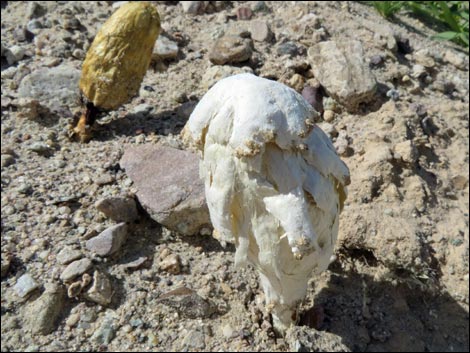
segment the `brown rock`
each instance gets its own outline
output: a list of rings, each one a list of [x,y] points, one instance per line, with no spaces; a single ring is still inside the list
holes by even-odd
[[[209,55],[209,59],[213,64],[220,65],[242,62],[246,61],[250,59],[253,51],[252,46],[253,48],[251,39],[247,38],[242,38],[238,36],[225,36],[218,39],[215,43]]]
[[[204,185],[199,176],[199,157],[193,153],[172,148],[152,145],[142,145],[127,148],[120,162],[121,166],[125,169],[127,174],[132,180],[137,189],[137,197],[142,205],[153,219],[170,229],[185,235],[196,234],[202,228],[210,224],[209,212],[205,202]]]
[[[355,111],[360,103],[370,101],[374,96],[376,88],[376,81],[368,65],[365,60],[363,48],[359,41],[347,41],[341,42],[331,41],[327,41],[316,44],[308,50],[308,56],[315,76],[320,82],[330,96],[342,104],[349,110]]]
[[[117,222],[131,222],[137,220],[138,216],[136,205],[134,200],[130,198],[113,197],[109,197],[104,199],[99,200],[95,205],[97,209],[101,212],[105,214],[105,216]]]

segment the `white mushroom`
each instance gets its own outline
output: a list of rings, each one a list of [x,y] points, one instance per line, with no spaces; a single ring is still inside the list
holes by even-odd
[[[249,74],[240,74],[223,79],[211,88],[196,107],[182,133],[184,138],[195,143],[202,152],[200,172],[205,181],[205,192],[215,236],[222,242],[233,242],[236,246],[235,262],[239,266],[251,262],[259,272],[266,299],[267,308],[272,314],[275,329],[281,334],[295,321],[298,304],[306,295],[308,279],[315,273],[319,273],[327,268],[333,253],[338,231],[339,214],[346,198],[346,186],[349,182],[349,170],[338,156],[330,140],[314,122],[319,115],[297,92],[279,83]]]

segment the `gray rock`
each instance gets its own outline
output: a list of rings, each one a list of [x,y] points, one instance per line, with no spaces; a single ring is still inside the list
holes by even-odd
[[[45,8],[37,2],[35,1],[31,2],[29,2],[26,12],[26,15],[28,19],[32,19],[37,18],[42,16],[47,12]]]
[[[35,152],[42,155],[47,154],[51,151],[51,149],[46,143],[42,142],[35,142],[28,146],[28,150]]]
[[[7,60],[8,64],[8,65],[12,65],[19,61],[23,58],[25,54],[25,50],[24,48],[17,45],[14,45],[6,50],[4,54]]]
[[[257,20],[253,20],[255,21],[251,21],[250,26],[251,38],[256,41],[261,42],[268,42],[272,37],[272,33],[269,26],[266,22],[267,21]]]
[[[245,66],[241,68],[237,67],[216,65],[218,66],[213,66],[208,69],[204,74],[202,78],[202,87],[207,90],[220,80],[226,77],[242,73],[253,73],[253,70],[249,67]]]
[[[41,21],[37,19],[33,19],[27,22],[26,28],[27,30],[33,33],[37,33],[38,31],[39,30],[43,28],[43,25]]]
[[[65,247],[58,253],[56,258],[60,265],[66,265],[70,263],[83,257],[83,253],[79,250],[75,249],[72,249],[68,247]]]
[[[14,287],[14,289],[16,293],[19,297],[23,299],[25,298],[35,290],[40,287],[39,286],[39,285],[33,278],[30,274],[26,273],[20,277]]]
[[[96,343],[101,344],[108,345],[114,338],[116,334],[116,328],[114,324],[114,319],[111,315],[107,315],[103,320],[103,322],[99,328],[95,332],[92,337],[92,338]]]
[[[101,256],[108,256],[113,254],[118,251],[127,238],[127,233],[128,229],[127,224],[123,222],[108,228],[97,236],[88,240],[86,243],[86,247],[88,250]]]
[[[188,348],[192,350],[200,351],[204,350],[205,346],[205,337],[204,333],[199,330],[195,329],[196,330],[191,330],[185,337],[183,340],[183,351],[185,349],[184,348]]]
[[[183,11],[188,14],[195,15],[204,13],[205,7],[205,2],[203,1],[184,1],[180,2],[183,8]]]
[[[101,212],[105,214],[105,216],[117,222],[132,222],[138,219],[138,214],[136,204],[133,198],[109,197],[104,199],[99,200],[95,205],[97,209]]]
[[[288,55],[289,57],[293,57],[299,55],[300,51],[299,52],[299,47],[293,42],[292,41],[288,41],[288,42],[281,44],[277,47],[277,54],[282,56],[283,55]]]
[[[151,57],[155,60],[170,59],[175,59],[177,56],[179,51],[178,44],[164,36],[160,35],[157,40]]]
[[[468,57],[463,54],[457,53],[451,50],[447,50],[444,55],[444,59],[445,61],[450,63],[459,69],[462,70],[468,71],[469,61]]]
[[[232,36],[228,35],[217,39],[209,55],[209,59],[213,64],[220,65],[243,62],[248,60],[251,58],[253,51],[253,45],[251,39],[247,38],[242,38],[238,36]]]
[[[57,323],[64,311],[66,295],[64,287],[57,284],[54,283],[45,285],[46,289],[43,294],[26,308],[25,321],[25,326],[34,334],[40,334],[45,335],[53,332],[56,327]]]
[[[25,97],[34,98],[42,102],[47,102],[47,107],[68,106],[77,106],[79,95],[79,88],[78,84],[80,76],[80,71],[74,67],[67,65],[50,68],[41,68],[28,75],[21,81],[18,91],[19,97]]]
[[[1,157],[1,166],[2,168],[7,167],[15,163],[15,157],[14,157],[10,155],[6,155],[2,154]]]
[[[127,147],[120,163],[137,189],[137,196],[141,204],[153,219],[170,229],[185,235],[196,234],[202,228],[210,224],[209,212],[205,200],[204,185],[199,176],[199,157],[193,153],[168,147],[149,145]]]
[[[112,284],[108,277],[104,274],[98,271],[94,271],[92,287],[84,294],[85,298],[89,300],[99,304],[103,306],[109,305],[111,303],[113,292]]]
[[[207,300],[198,295],[195,291],[185,287],[180,287],[176,289],[166,293],[160,296],[157,301],[174,309],[181,315],[187,318],[193,319],[200,318],[207,318],[216,312],[216,306],[209,300]]]
[[[62,273],[60,277],[62,281],[67,282],[75,278],[76,277],[81,275],[91,269],[92,265],[92,263],[90,259],[86,258],[79,260],[73,262],[68,265]]]
[[[351,350],[340,341],[342,341],[341,337],[331,333],[323,331],[319,331],[305,326],[291,326],[287,331],[285,338],[285,340],[291,352],[350,352]]]
[[[330,41],[318,43],[309,49],[308,56],[315,76],[326,90],[330,96],[342,104],[349,110],[355,111],[361,102],[367,102],[373,99],[376,88],[376,81],[368,65],[365,60],[362,46],[360,42],[352,40],[341,42]]]

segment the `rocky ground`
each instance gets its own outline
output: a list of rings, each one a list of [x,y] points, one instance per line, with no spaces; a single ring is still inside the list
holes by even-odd
[[[163,30],[156,47],[153,63],[145,77],[138,97],[118,110],[102,115],[92,142],[80,144],[69,140],[68,129],[80,107],[78,83],[82,61],[98,29],[120,3],[109,2],[2,2],[1,119],[1,351],[203,351],[289,351],[315,350],[344,351],[469,351],[469,233],[468,229],[469,195],[469,92],[468,55],[453,43],[431,41],[432,29],[404,13],[392,23],[381,18],[373,9],[357,2],[155,2],[161,15]],[[299,325],[282,338],[274,336],[254,269],[234,269],[234,246],[221,247],[211,235],[197,173],[197,158],[189,154],[178,135],[195,105],[219,78],[245,71],[285,83],[302,93],[323,115],[319,124],[330,136],[352,174],[349,196],[341,219],[337,258],[327,271],[311,281]],[[348,66],[350,75],[342,75],[339,68]]]

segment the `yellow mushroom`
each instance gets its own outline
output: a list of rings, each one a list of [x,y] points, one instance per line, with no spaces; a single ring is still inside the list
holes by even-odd
[[[99,31],[88,51],[82,69],[82,73],[79,85],[81,90],[87,101],[86,106],[87,110],[81,117],[73,132],[83,141],[90,139],[90,128],[94,121],[98,110],[113,110],[124,104],[137,94],[144,76],[150,64],[153,48],[160,31],[160,20],[158,12],[155,6],[147,2],[131,2],[123,5],[109,18]]]

